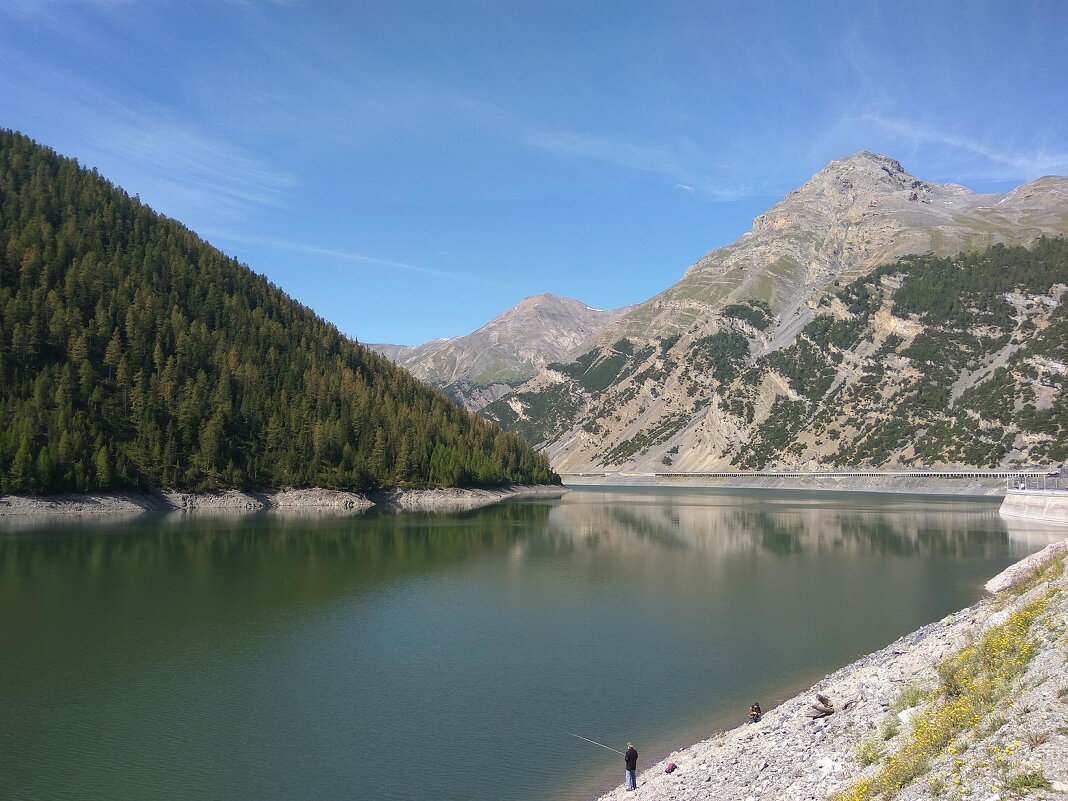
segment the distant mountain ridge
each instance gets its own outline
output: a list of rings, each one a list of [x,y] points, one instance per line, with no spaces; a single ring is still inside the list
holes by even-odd
[[[712,251],[690,267],[679,282],[606,325],[570,359],[553,364],[482,412],[543,448],[560,473],[612,470],[662,471],[679,464],[692,471],[722,469],[743,460],[750,467],[797,464],[844,451],[826,445],[791,453],[798,431],[773,437],[770,446],[742,457],[745,443],[759,432],[778,400],[798,395],[785,373],[764,363],[759,374],[746,372],[762,359],[787,350],[806,338],[805,329],[841,307],[830,303],[840,288],[901,257],[927,253],[944,257],[997,244],[1028,245],[1042,237],[1068,234],[1068,177],[1044,177],[1004,194],[978,194],[960,185],[926,182],[906,172],[900,163],[883,155],[862,152],[834,161],[754,221],[752,229],[733,244]],[[739,379],[759,382],[759,397],[732,409],[729,400]],[[938,454],[919,449],[940,463],[959,464],[949,452]],[[1004,458],[1022,458],[1030,450],[1009,448]],[[887,325],[907,327],[919,320],[893,318]],[[967,360],[978,364],[987,357],[980,346]],[[1054,305],[1060,303],[1055,287],[1042,292]],[[1029,325],[1051,324],[1034,316]]]
[[[575,299],[544,293],[527,298],[469,335],[435,340],[416,346],[373,344],[367,346],[413,373],[416,377],[448,394],[468,409],[477,410],[492,402],[535,375],[550,362],[565,358],[605,326],[620,316],[625,310],[597,310]]]

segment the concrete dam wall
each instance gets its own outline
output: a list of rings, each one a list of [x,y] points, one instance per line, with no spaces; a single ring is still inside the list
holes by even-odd
[[[1068,526],[1068,490],[1008,490],[1000,509],[1001,516],[1029,519],[1050,523],[1062,524]]]

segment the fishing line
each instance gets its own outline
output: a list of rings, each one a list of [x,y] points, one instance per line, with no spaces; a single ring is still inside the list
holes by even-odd
[[[566,732],[571,736],[578,738],[621,755],[626,756],[623,752],[596,741],[570,732]]]

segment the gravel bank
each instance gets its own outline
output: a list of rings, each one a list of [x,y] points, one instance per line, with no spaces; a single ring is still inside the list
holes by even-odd
[[[974,642],[977,636],[1006,621],[1011,614],[1052,591],[1048,608],[1028,631],[1038,644],[1037,653],[1013,681],[1008,699],[927,763],[927,770],[893,796],[900,801],[1000,801],[1011,798],[1063,798],[1068,786],[1068,642],[1064,629],[1068,606],[1068,582],[1063,574],[1021,595],[1009,585],[1026,580],[1037,567],[1067,549],[1063,541],[1013,567],[987,584],[996,594],[955,615],[925,627],[823,679],[813,687],[767,712],[761,722],[724,732],[661,759],[640,774],[638,790],[630,794],[620,787],[602,796],[601,801],[640,799],[663,801],[731,800],[744,801],[821,800],[884,768],[912,735],[911,721],[932,705],[949,705],[945,697],[897,713],[905,688],[937,686],[936,664]],[[839,711],[818,720],[807,717],[817,692],[829,697]],[[671,775],[663,771],[668,760],[679,766]],[[864,757],[881,753],[876,763],[866,766]],[[856,701],[847,711],[841,709],[848,700]]]
[[[463,511],[507,500],[534,497],[553,498],[562,496],[568,490],[558,486],[510,486],[492,489],[393,490],[370,494],[362,494],[317,488],[307,489],[288,488],[269,492],[244,492],[236,490],[196,493],[172,491],[109,493],[75,493],[44,496],[0,495],[0,517],[39,517],[43,519],[68,515],[126,515],[149,511],[170,511],[192,513],[242,513],[269,510],[291,511],[308,510],[325,510],[343,513],[358,513],[377,505],[396,510]]]

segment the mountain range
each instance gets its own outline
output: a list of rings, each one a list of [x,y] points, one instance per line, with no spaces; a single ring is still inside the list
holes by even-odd
[[[680,281],[645,302],[602,317],[583,343],[570,340],[568,355],[526,353],[524,362],[538,373],[485,406],[481,413],[540,446],[558,472],[617,471],[701,471],[742,467],[756,469],[857,465],[947,465],[1016,463],[1065,456],[1055,441],[1065,422],[1057,342],[1047,341],[1064,318],[1060,287],[1068,283],[1068,263],[1060,261],[1056,244],[1022,257],[1017,250],[984,251],[994,245],[1027,246],[1068,233],[1068,177],[1044,177],[1003,194],[978,194],[958,184],[927,182],[908,173],[897,160],[867,152],[834,161],[754,221],[752,229],[731,245],[711,251],[691,266]],[[951,318],[905,303],[926,270],[947,272],[939,291],[956,295],[961,316]],[[977,394],[993,391],[992,379],[1012,398],[1012,409],[994,421],[965,404]],[[439,387],[447,372],[433,373],[427,355],[452,341],[409,350],[397,360]],[[876,446],[865,414],[889,415],[901,430],[897,440]],[[446,382],[452,386],[484,386],[485,379],[452,360]],[[946,386],[943,409],[913,405],[915,393],[935,385]],[[967,272],[1003,274],[979,292],[968,283]],[[504,388],[465,394],[466,402],[474,409]],[[1000,260],[1042,262],[1012,272]],[[853,398],[860,386],[879,403]],[[863,310],[846,292],[867,298]],[[935,358],[920,359],[923,348],[936,350]],[[938,257],[957,257],[949,271]],[[959,254],[987,253],[972,263]],[[1044,276],[1036,285],[1029,279],[1034,269]],[[950,372],[931,382],[934,368]],[[522,316],[520,306],[500,318]],[[997,325],[986,318],[993,303]]]
[[[624,313],[626,309],[606,311],[591,308],[580,301],[545,293],[527,298],[474,332],[465,336],[433,340],[418,346],[371,344],[367,346],[408,370],[425,382],[449,395],[468,409],[478,410],[498,399],[534,376],[550,362],[564,359],[606,325]]]

